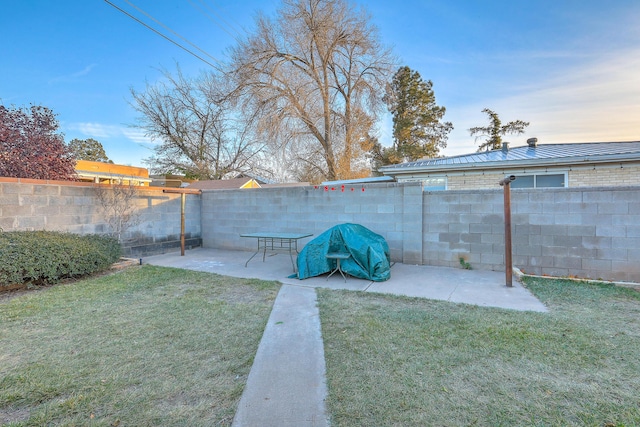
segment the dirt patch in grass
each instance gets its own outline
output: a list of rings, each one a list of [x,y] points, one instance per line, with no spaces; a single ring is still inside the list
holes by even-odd
[[[28,419],[30,415],[30,410],[22,408],[17,409],[7,410],[0,409],[0,425],[3,425],[11,423],[18,423],[24,421]]]

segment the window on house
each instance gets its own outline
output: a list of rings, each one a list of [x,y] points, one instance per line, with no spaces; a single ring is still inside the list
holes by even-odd
[[[511,188],[557,188],[566,187],[566,176],[565,172],[560,174],[542,174],[524,175],[516,176],[516,180],[511,183]]]
[[[423,191],[442,191],[446,190],[447,182],[447,177],[430,177],[428,178],[424,178],[421,180],[422,182]]]
[[[411,178],[399,180],[399,182],[421,182],[423,191],[445,191],[447,188],[447,177],[428,177],[424,178]]]

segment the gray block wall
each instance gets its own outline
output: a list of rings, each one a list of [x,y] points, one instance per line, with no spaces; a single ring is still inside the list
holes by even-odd
[[[525,271],[556,276],[574,276],[590,278],[640,282],[640,187],[592,188],[582,189],[560,189],[553,191],[536,192],[530,191],[525,192],[515,191],[513,200],[516,247],[514,251],[514,265],[524,265]]]
[[[20,230],[41,230],[60,231],[81,234],[106,234],[110,231],[100,210],[96,190],[93,184],[0,178],[0,228],[5,231]],[[140,187],[138,191],[138,198],[134,201],[139,215],[137,225],[129,230],[124,237],[123,249],[126,256],[136,256],[180,250],[181,216],[181,203],[179,194],[163,193],[161,189],[148,189]],[[187,245],[193,247],[201,245],[201,224],[200,213],[201,201],[199,195],[187,195],[185,210],[186,214],[185,226]]]
[[[389,245],[392,259],[401,262],[419,264],[422,258],[421,236],[422,232],[422,191],[419,183],[401,184],[384,184],[328,187],[318,186],[206,191],[202,192],[203,247],[250,250],[256,246],[255,240],[241,238],[240,234],[265,231],[288,232],[309,232],[316,236],[337,224],[348,223],[360,224],[385,237]],[[302,246],[312,238],[300,242]]]
[[[311,232],[317,235],[336,224],[347,222],[358,223],[385,237],[390,246],[392,260],[398,262],[461,268],[460,257],[474,269],[504,271],[504,194],[502,189],[422,193],[420,186],[414,183],[401,184],[373,184],[352,189],[313,187],[211,191],[202,194],[203,246],[208,247],[248,250],[254,249],[255,241],[239,238],[240,234],[260,231]],[[557,276],[574,276],[584,278],[640,282],[640,187],[597,188],[529,190],[511,189],[512,225],[512,251],[514,265],[527,273]]]
[[[517,189],[511,189],[512,241],[513,264],[526,273],[564,277],[573,276],[583,278],[640,282],[640,187],[607,188]],[[460,267],[460,256],[474,268],[504,271],[504,194],[502,189],[491,190],[457,191],[424,193],[424,264],[454,267]]]
[[[504,270],[504,222],[503,193],[496,190],[476,190],[474,191],[460,191],[432,192],[424,194],[423,239],[423,264],[439,266],[460,267],[460,257],[474,268],[494,270]]]
[[[392,261],[459,268],[461,257],[475,269],[504,270],[504,210],[502,189],[423,193],[419,182],[329,187],[318,186],[206,191],[199,195],[186,195],[186,227],[187,247],[199,246],[243,250],[254,250],[256,241],[240,238],[240,234],[260,231],[309,232],[316,236],[334,225],[350,222],[360,224],[385,237],[390,246]],[[640,282],[640,187],[537,189],[511,189],[513,264],[528,273],[610,280]],[[83,234],[109,232],[98,211],[95,190],[91,184],[68,183],[0,178],[0,227],[4,230],[57,230]],[[180,250],[180,195],[165,193],[160,189],[142,189],[136,202],[141,220],[127,237],[126,255],[135,256]]]

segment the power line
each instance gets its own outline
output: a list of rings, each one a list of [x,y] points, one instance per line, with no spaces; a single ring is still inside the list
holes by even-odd
[[[164,28],[183,40],[193,47],[220,64],[220,62],[214,57],[199,47],[164,24],[134,4],[129,0],[125,0],[128,4]]]
[[[238,30],[231,24],[227,21],[219,14],[214,11],[205,1],[199,0],[203,8],[208,9],[217,17],[217,20],[211,17],[207,12],[203,10],[191,0],[188,0],[190,4],[217,26],[232,37],[232,38],[238,42],[240,42],[239,36],[242,36],[242,32]],[[219,23],[220,21],[224,26]],[[223,27],[226,26],[227,28]]]
[[[129,17],[152,31],[178,47],[215,69],[220,70],[219,66],[223,64],[214,57],[196,46],[184,38],[137,7],[127,0],[125,1],[150,18],[179,37],[186,41],[197,49],[204,53],[219,64],[215,65],[208,61],[189,49],[167,36],[141,20],[116,5],[109,0],[103,0],[108,4]]]

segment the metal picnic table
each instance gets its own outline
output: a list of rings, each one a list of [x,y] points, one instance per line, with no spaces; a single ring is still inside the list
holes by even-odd
[[[288,251],[292,263],[294,274],[297,270],[293,256],[293,251],[295,251],[297,257],[298,251],[297,242],[301,239],[312,236],[312,233],[289,233],[267,232],[257,232],[253,233],[241,234],[240,237],[247,238],[253,238],[257,239],[257,249],[250,258],[246,261],[245,266],[262,250],[263,252],[263,263],[265,260],[267,250],[274,251]]]

